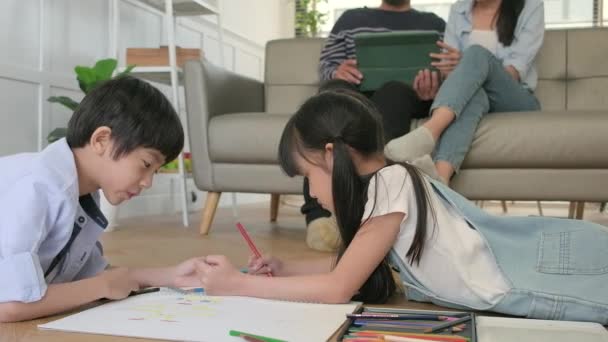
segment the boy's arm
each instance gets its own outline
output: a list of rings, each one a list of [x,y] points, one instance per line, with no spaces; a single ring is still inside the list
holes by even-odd
[[[142,287],[156,286],[195,287],[200,287],[200,281],[196,274],[196,261],[201,258],[192,258],[170,267],[146,268],[140,268],[132,269],[131,272],[133,279],[139,283]]]
[[[133,276],[136,281],[143,287],[158,286],[175,286],[173,283],[173,267],[160,267],[156,268],[137,268],[132,270]]]
[[[34,319],[66,311],[94,301],[104,297],[102,287],[99,281],[94,278],[90,278],[82,280],[68,283],[49,285],[45,295],[41,300],[29,303],[17,302],[0,303],[0,322],[14,322]]]
[[[67,283],[49,285],[43,298],[38,301],[29,303],[19,302],[14,301],[12,302],[0,303],[0,322],[14,322],[33,319],[64,312],[103,298],[114,299],[121,299],[127,297],[130,292],[139,288],[137,283],[126,268],[116,268],[112,270],[104,272],[94,277]]]

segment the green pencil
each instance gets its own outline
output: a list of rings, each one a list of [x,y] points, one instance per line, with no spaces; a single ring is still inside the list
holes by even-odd
[[[251,337],[264,342],[286,342],[288,341],[267,337],[261,336],[234,330],[230,330],[229,334],[230,336],[243,337]]]

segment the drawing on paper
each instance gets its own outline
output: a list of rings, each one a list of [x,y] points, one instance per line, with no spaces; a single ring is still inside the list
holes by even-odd
[[[221,299],[195,294],[183,295],[177,297],[169,304],[166,300],[155,302],[153,301],[142,304],[121,308],[121,311],[128,311],[133,313],[127,320],[136,321],[151,320],[169,323],[176,323],[187,318],[204,318],[215,317],[217,313],[217,304],[221,304]]]

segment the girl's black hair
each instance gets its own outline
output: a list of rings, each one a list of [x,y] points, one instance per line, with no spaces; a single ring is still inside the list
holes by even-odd
[[[184,142],[184,134],[180,119],[169,100],[156,88],[144,81],[130,76],[123,76],[105,82],[91,90],[80,103],[69,121],[66,139],[68,144],[72,148],[84,147],[88,144],[92,134],[99,127],[106,126],[112,129],[111,137],[114,141],[113,159],[117,159],[140,147],[156,149],[164,155],[166,163],[174,160],[182,149]]]
[[[526,0],[502,0],[499,8],[495,16],[498,39],[505,46],[510,46],[514,39],[514,32],[520,15],[523,9]]]
[[[301,173],[295,159],[296,154],[313,164],[321,163],[311,158],[312,153],[324,152],[327,143],[333,143],[332,191],[336,218],[342,242],[338,255],[339,259],[362,225],[365,204],[367,200],[368,185],[373,176],[377,178],[377,173],[370,175],[359,175],[352,160],[349,148],[353,149],[365,158],[383,153],[384,143],[381,120],[372,103],[360,94],[344,90],[332,90],[319,93],[305,102],[288,122],[282,134],[279,146],[279,162],[285,173],[292,177]],[[427,230],[427,211],[430,206],[427,191],[421,174],[414,166],[403,164],[412,179],[418,205],[416,230],[413,242],[406,255],[411,263],[419,263],[424,247]],[[370,303],[383,303],[395,292],[395,284],[387,256],[368,278],[354,299]]]

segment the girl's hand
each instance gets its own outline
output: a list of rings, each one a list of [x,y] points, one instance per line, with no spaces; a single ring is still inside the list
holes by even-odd
[[[461,58],[461,54],[459,50],[441,41],[437,41],[437,45],[445,51],[441,53],[431,53],[430,57],[435,59],[439,59],[439,61],[431,62],[431,65],[435,67],[440,70],[444,78],[448,76],[457,66]]]
[[[204,257],[200,257],[198,258],[192,258],[185,261],[173,267],[171,271],[171,277],[170,281],[172,286],[179,287],[200,287],[201,285],[200,280],[196,272],[197,268],[196,262],[204,260]]]
[[[101,283],[103,297],[108,299],[117,300],[125,298],[129,295],[131,291],[136,291],[141,287],[132,275],[128,268],[121,267],[116,268],[111,268],[102,272],[102,273],[98,275]]]
[[[200,286],[204,288],[206,293],[213,295],[238,295],[240,287],[242,278],[246,276],[240,272],[229,262],[228,258],[222,255],[210,255],[195,261],[196,265],[196,272],[200,282]]]
[[[277,258],[272,256],[263,256],[259,258],[255,256],[250,256],[248,263],[248,273],[254,275],[264,275],[270,273],[274,275],[278,275],[282,272],[283,266],[283,262]]]

